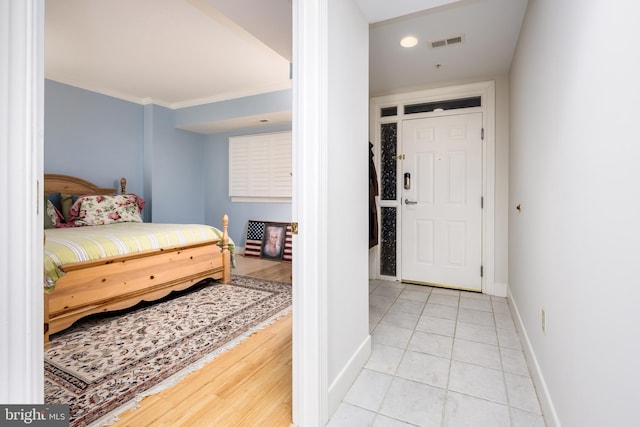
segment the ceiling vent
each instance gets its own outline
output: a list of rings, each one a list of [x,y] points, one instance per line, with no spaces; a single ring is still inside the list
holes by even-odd
[[[464,35],[456,35],[458,36],[454,36],[439,40],[430,41],[429,43],[432,48],[437,48],[458,44],[460,44],[464,42]]]

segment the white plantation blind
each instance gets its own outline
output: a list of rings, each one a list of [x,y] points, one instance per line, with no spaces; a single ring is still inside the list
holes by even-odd
[[[291,132],[274,133],[229,137],[229,194],[233,201],[290,201],[292,189],[291,140]]]

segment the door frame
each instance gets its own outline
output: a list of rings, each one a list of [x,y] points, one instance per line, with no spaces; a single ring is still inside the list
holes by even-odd
[[[487,81],[469,84],[458,85],[370,98],[370,131],[379,179],[381,174],[379,164],[381,140],[380,125],[387,123],[398,123],[397,140],[400,148],[402,139],[402,122],[405,118],[402,106],[420,103],[481,96],[481,107],[466,108],[457,112],[482,112],[482,124],[484,131],[482,163],[483,172],[482,192],[484,200],[482,215],[482,257],[483,273],[481,289],[484,294],[497,295],[495,280],[495,176],[496,171],[495,156],[495,135],[496,131],[495,116],[495,81]],[[375,246],[370,252],[370,277],[379,279],[401,281],[401,217],[400,213],[401,205],[400,168],[398,168],[396,200],[383,201],[378,198],[377,208],[379,218],[381,207],[393,207],[397,208],[396,231],[396,276],[385,276],[380,274],[380,245]],[[432,112],[407,115],[407,119],[431,117],[451,114],[452,110],[441,112]],[[397,114],[393,116],[380,117],[380,108],[397,107]],[[383,236],[380,228],[378,235]]]
[[[12,218],[10,233],[0,244],[2,259],[2,283],[0,297],[3,301],[3,312],[0,316],[0,343],[6,350],[0,354],[0,401],[4,404],[40,404],[44,403],[43,302],[42,272],[43,260],[43,218],[42,201],[44,105],[44,23],[45,9],[44,0],[0,0],[0,13],[7,32],[0,43],[0,56],[3,60],[0,66],[0,84],[8,101],[7,108],[0,108],[0,128],[8,130],[0,135],[0,151],[4,157],[3,166],[11,178],[0,183],[0,192],[5,200],[12,200],[12,206],[0,208],[2,218]],[[21,215],[11,214],[17,210]]]

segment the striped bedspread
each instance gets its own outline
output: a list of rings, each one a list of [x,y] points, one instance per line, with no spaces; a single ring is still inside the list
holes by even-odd
[[[140,252],[150,250],[222,238],[222,232],[213,226],[193,224],[165,224],[128,222],[104,225],[54,229],[45,230],[44,264],[47,279],[44,287],[52,287],[59,278],[64,274],[60,268],[64,264],[80,262]],[[229,241],[230,250],[233,254],[233,242]]]

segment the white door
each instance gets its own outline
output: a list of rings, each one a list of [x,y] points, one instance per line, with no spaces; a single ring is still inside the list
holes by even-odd
[[[462,289],[481,291],[482,231],[482,113],[472,113],[419,119],[403,120],[401,153],[405,156],[402,162],[402,211],[401,277],[403,282],[422,283]]]

